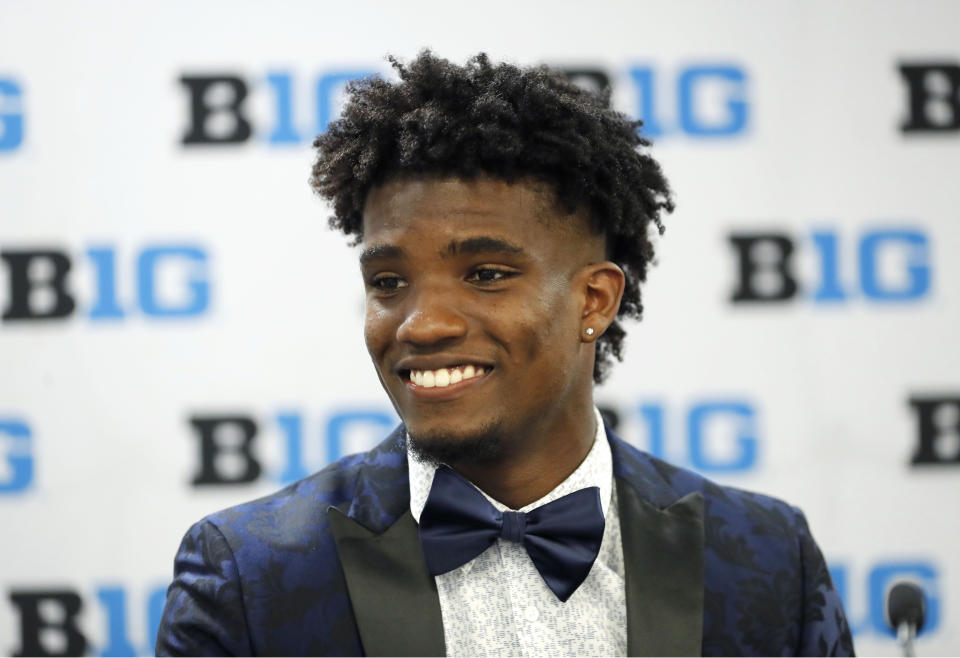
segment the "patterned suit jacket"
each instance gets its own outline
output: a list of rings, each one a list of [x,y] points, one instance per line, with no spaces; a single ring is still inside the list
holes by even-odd
[[[372,451],[343,459],[273,495],[210,515],[189,529],[175,559],[175,578],[169,589],[156,647],[158,655],[445,655],[442,622],[435,582],[426,570],[414,521],[409,511],[409,488],[403,426]],[[821,554],[800,511],[775,499],[718,485],[638,451],[608,432],[613,455],[625,561],[628,651],[632,655],[853,655],[848,623]]]

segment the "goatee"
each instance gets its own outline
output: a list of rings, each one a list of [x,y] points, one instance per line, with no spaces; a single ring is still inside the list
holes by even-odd
[[[457,435],[452,433],[413,433],[408,429],[407,434],[409,445],[413,456],[419,461],[437,466],[441,464],[488,464],[502,459],[504,442],[498,424],[494,424],[474,433]]]

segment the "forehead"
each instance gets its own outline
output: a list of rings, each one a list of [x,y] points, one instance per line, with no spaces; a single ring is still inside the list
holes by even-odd
[[[490,233],[523,241],[545,240],[559,232],[565,235],[584,231],[586,222],[576,214],[568,215],[559,208],[550,189],[544,184],[536,182],[521,182],[510,184],[503,181],[482,178],[474,180],[448,179],[421,179],[393,181],[373,189],[367,197],[363,217],[364,244],[384,241],[393,242],[409,239],[454,239]]]

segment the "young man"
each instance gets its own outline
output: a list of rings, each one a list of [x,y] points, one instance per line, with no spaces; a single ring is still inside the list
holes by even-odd
[[[841,604],[801,512],[777,500],[717,485],[641,453],[605,431],[591,396],[625,337],[618,317],[640,317],[640,286],[654,252],[648,234],[673,207],[666,181],[632,123],[601,100],[545,70],[492,64],[482,54],[461,67],[424,52],[400,73],[397,84],[375,79],[354,84],[343,117],[318,139],[312,184],[336,209],[331,224],[361,243],[360,265],[367,292],[365,335],[373,366],[404,423],[375,450],[342,460],[272,496],[212,515],[189,530],[179,552],[156,649],[162,654],[373,655],[772,655],[851,654],[853,647]]]

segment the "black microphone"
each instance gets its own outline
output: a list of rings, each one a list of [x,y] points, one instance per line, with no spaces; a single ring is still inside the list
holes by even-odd
[[[898,641],[901,645],[905,656],[911,657],[915,655],[913,645],[913,640],[922,629],[925,621],[925,600],[921,588],[912,582],[901,581],[894,584],[889,590],[886,597],[885,614],[887,623],[896,631]]]

